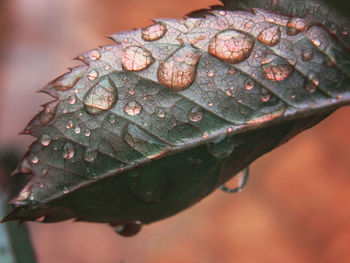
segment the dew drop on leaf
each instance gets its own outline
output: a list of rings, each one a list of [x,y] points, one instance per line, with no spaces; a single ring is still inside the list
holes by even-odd
[[[216,71],[214,70],[210,70],[207,74],[208,77],[212,77],[215,76]]]
[[[89,162],[93,162],[96,158],[98,153],[97,152],[96,150],[89,148],[85,151],[84,156],[85,161]]]
[[[313,53],[311,49],[304,49],[302,52],[302,60],[305,61],[310,61],[313,57]]]
[[[65,194],[69,193],[69,190],[67,186],[64,186],[63,189],[63,193]]]
[[[181,91],[187,88],[195,81],[197,74],[197,65],[199,60],[201,56],[201,51],[195,48],[190,45],[185,45],[176,51],[169,57],[165,61],[161,62],[158,70],[157,75],[159,82],[165,86],[170,88],[175,91]]]
[[[318,86],[320,81],[320,79],[317,73],[313,72],[312,72],[308,75],[308,79],[316,86]]]
[[[26,157],[25,160],[24,158],[20,164],[19,169],[21,173],[27,174],[32,172],[32,167],[28,160],[27,159]]]
[[[99,75],[98,71],[97,71],[94,69],[93,69],[87,73],[89,74],[87,75],[89,80],[91,80],[91,81],[96,79]]]
[[[161,108],[157,108],[156,112],[158,117],[163,118],[164,118],[166,114],[164,110]]]
[[[293,71],[293,67],[289,64],[287,60],[276,55],[271,53],[267,53],[262,57],[261,62],[264,77],[269,80],[272,81],[282,81],[288,78]]]
[[[248,35],[244,33],[229,29],[218,33],[211,39],[208,48],[208,52],[214,56],[226,62],[233,64],[237,64],[243,61],[249,57],[253,48],[255,42],[253,38]]]
[[[262,31],[258,36],[258,40],[263,43],[270,46],[275,46],[279,41],[281,37],[281,32],[279,27],[277,26],[272,26]]]
[[[197,106],[194,107],[189,111],[188,116],[189,120],[193,122],[198,122],[202,119],[203,113],[201,108]]]
[[[65,127],[68,129],[72,129],[74,125],[74,124],[73,120],[68,120],[66,123]]]
[[[138,115],[141,111],[142,107],[138,102],[134,101],[131,101],[125,105],[124,109],[127,114],[131,116],[133,116]]]
[[[38,156],[34,155],[32,155],[31,160],[32,163],[34,164],[38,164],[39,163],[39,159]]]
[[[115,123],[117,119],[116,115],[112,113],[111,113],[108,118],[109,123]]]
[[[66,143],[63,148],[63,158],[68,159],[69,159],[73,158],[75,153],[74,146],[70,143]]]
[[[49,135],[43,134],[41,137],[40,141],[43,146],[49,146],[51,142],[51,137]]]
[[[93,50],[91,51],[90,51],[89,55],[90,59],[94,61],[98,60],[101,56],[100,52],[97,50]]]
[[[251,79],[247,79],[249,80],[246,80],[244,84],[244,88],[248,91],[253,89],[254,87],[254,81]]]
[[[76,103],[76,97],[77,96],[74,95],[70,96],[68,100],[70,102],[68,103],[72,105]]]
[[[138,46],[129,46],[123,50],[121,57],[121,62],[124,69],[130,71],[141,71],[145,69],[151,65],[154,61],[154,59],[152,56],[151,52],[142,47]]]
[[[89,137],[91,135],[91,131],[89,129],[85,128],[83,134],[85,135],[83,136]]]
[[[271,97],[272,96],[268,93],[263,94],[261,96],[261,100],[264,102],[266,102],[270,101]]]
[[[155,41],[163,37],[166,32],[167,32],[167,26],[161,23],[156,23],[146,28],[143,28],[141,32],[142,39],[149,42]]]
[[[74,130],[75,134],[80,134],[81,130],[82,129],[78,126],[76,126]]]

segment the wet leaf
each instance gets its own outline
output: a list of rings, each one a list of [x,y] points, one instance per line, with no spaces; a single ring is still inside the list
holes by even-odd
[[[225,1],[226,11],[222,7],[194,12],[182,20],[162,19],[155,20],[154,24],[139,30],[119,33],[110,37],[117,43],[77,56],[85,65],[78,67],[49,83],[42,91],[54,97],[23,131],[38,138],[31,146],[15,172],[33,174],[28,183],[11,202],[16,207],[4,220],[38,220],[45,222],[54,222],[72,218],[85,221],[106,222],[117,228],[116,232],[129,236],[138,232],[142,224],[149,223],[171,216],[196,203],[226,182],[260,156],[287,141],[300,132],[316,124],[338,108],[350,103],[348,38],[341,26],[349,22],[318,1]]]

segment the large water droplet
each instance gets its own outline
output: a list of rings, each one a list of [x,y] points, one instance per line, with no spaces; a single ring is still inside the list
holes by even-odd
[[[66,143],[63,148],[63,158],[68,159],[69,159],[73,158],[75,153],[74,146],[70,143]]]
[[[141,32],[142,39],[149,42],[158,40],[158,39],[162,38],[167,31],[167,26],[161,23],[156,23],[146,28],[143,28]]]
[[[231,179],[223,185],[220,186],[220,189],[225,192],[228,193],[233,193],[242,191],[242,190],[246,184],[249,176],[249,167],[237,174]]]
[[[189,111],[188,116],[189,120],[193,122],[197,122],[201,120],[203,115],[202,109],[200,107],[196,106],[194,107]]]
[[[215,141],[208,144],[207,147],[209,152],[215,157],[221,159],[225,158],[230,155],[233,151],[235,145],[233,140],[230,136],[229,138],[219,138]]]
[[[270,46],[275,46],[279,41],[281,37],[281,32],[279,27],[277,26],[272,26],[262,31],[258,36],[258,40],[263,43]]]
[[[289,64],[287,60],[276,55],[271,53],[267,53],[262,57],[261,62],[264,77],[267,79],[271,81],[282,81],[286,79],[290,76],[293,71],[293,67]]]
[[[154,61],[154,59],[152,56],[151,52],[142,47],[136,46],[129,46],[123,50],[121,57],[121,62],[124,69],[130,71],[141,71],[145,69],[151,65]]]
[[[236,64],[243,61],[249,57],[253,48],[255,42],[253,38],[246,34],[229,29],[225,31],[220,32],[213,37],[209,43],[208,52],[214,56],[222,60],[232,64]]]
[[[96,150],[89,148],[85,151],[84,157],[85,161],[89,162],[93,162],[96,158],[98,153]]]
[[[181,91],[187,88],[195,81],[197,73],[197,65],[199,60],[201,56],[201,51],[189,45],[185,45],[176,51],[168,58],[160,64],[157,74],[158,79],[161,84],[174,90],[175,91]]]
[[[130,101],[132,102],[127,103],[124,108],[125,111],[128,115],[133,116],[138,115],[141,111],[142,107],[139,103],[135,101]]]
[[[48,135],[44,134],[43,136],[42,134],[40,141],[43,146],[47,146],[50,145],[51,141],[51,137]]]
[[[85,110],[90,114],[100,114],[108,110],[114,106],[117,100],[118,93],[117,89],[112,81],[108,78],[105,78],[91,88],[85,96],[84,99]]]

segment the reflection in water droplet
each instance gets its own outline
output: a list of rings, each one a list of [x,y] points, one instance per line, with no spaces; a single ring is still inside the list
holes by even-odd
[[[208,105],[210,107],[214,106],[213,105],[213,102],[209,102]]]
[[[114,106],[117,100],[118,93],[117,89],[112,81],[108,78],[105,78],[90,89],[85,96],[83,101],[84,103],[85,109],[88,113],[93,115],[100,114],[108,110]]]
[[[159,82],[163,85],[170,88],[175,91],[181,91],[187,88],[195,81],[197,73],[197,65],[199,60],[201,56],[201,51],[189,45],[184,45],[170,56],[165,61],[161,62],[158,70],[157,75]]]
[[[146,28],[143,28],[141,32],[142,39],[149,42],[158,40],[158,39],[162,38],[167,31],[167,26],[161,23],[156,23]]]
[[[74,130],[74,131],[76,134],[80,134],[81,130],[82,129],[78,126],[76,126]]]
[[[98,76],[99,75],[97,71],[93,69],[90,71],[89,71],[88,75],[87,75],[89,80],[95,80]]]
[[[228,128],[227,129],[227,133],[230,133],[234,130],[232,129],[234,128],[230,127]]]
[[[253,38],[248,35],[247,34],[232,30],[228,30],[217,33],[211,40],[208,48],[208,52],[214,56],[228,63],[235,64],[239,63],[243,61],[249,57],[253,48],[255,42]]]
[[[293,71],[293,67],[283,58],[271,53],[267,53],[262,57],[261,62],[264,77],[269,80],[272,81],[282,81],[286,79],[290,76]]]
[[[226,16],[226,12],[224,10],[220,10],[218,13],[222,16]]]
[[[115,123],[117,119],[117,116],[114,114],[112,113],[110,114],[108,119],[109,123]]]
[[[42,189],[44,188],[44,184],[40,184],[39,186],[41,190]]]
[[[130,71],[141,71],[145,69],[151,65],[154,61],[154,59],[152,56],[151,52],[142,47],[136,46],[129,46],[123,50],[121,57],[121,62],[124,69]]]
[[[142,107],[139,103],[135,101],[130,101],[132,102],[127,103],[124,108],[125,111],[128,115],[133,116],[138,115],[141,111]]]
[[[254,87],[254,81],[251,79],[247,79],[249,80],[246,80],[244,84],[244,88],[249,91],[250,89],[251,91]]]
[[[163,118],[165,117],[166,113],[162,108],[157,108],[156,112],[158,117]]]
[[[309,61],[313,58],[313,54],[312,49],[304,49],[302,52],[302,60],[305,61]]]
[[[42,145],[45,146],[46,146],[50,145],[51,141],[51,137],[49,135],[43,134],[45,135],[42,135],[40,140]]]
[[[258,40],[263,43],[270,46],[275,46],[279,41],[281,37],[281,32],[279,27],[277,26],[273,26],[271,27],[266,29],[261,32],[258,36]]]
[[[94,60],[98,60],[101,56],[100,52],[97,50],[91,50],[89,55],[91,60],[96,61]]]
[[[69,129],[73,128],[74,124],[73,120],[68,120],[66,123],[65,127],[68,129]]]
[[[74,157],[75,151],[73,145],[70,143],[66,143],[63,148],[63,158],[68,159],[70,159]]]
[[[237,174],[231,179],[223,185],[220,186],[220,189],[225,192],[228,193],[233,193],[242,191],[242,190],[246,184],[249,176],[249,167]]]
[[[70,96],[68,100],[70,102],[68,103],[72,105],[76,103],[76,97],[77,96],[74,95]]]
[[[213,77],[215,75],[216,71],[214,70],[210,70],[207,74],[208,77]]]
[[[203,115],[202,109],[200,107],[196,106],[194,107],[189,111],[188,116],[189,120],[193,122],[197,122],[201,120]]]
[[[98,153],[96,150],[89,148],[85,151],[84,157],[85,161],[89,162],[93,162],[96,158]]]
[[[33,164],[38,164],[39,163],[39,159],[36,155],[32,155],[31,160]]]

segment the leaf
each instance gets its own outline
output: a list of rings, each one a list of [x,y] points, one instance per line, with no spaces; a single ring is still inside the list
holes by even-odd
[[[299,1],[280,1],[272,6],[270,1],[225,1],[227,10],[199,10],[183,20],[157,19],[151,26],[138,30],[111,35],[116,44],[93,50],[77,57],[86,64],[75,68],[48,84],[42,91],[54,97],[22,132],[37,137],[15,172],[33,174],[27,184],[12,202],[15,208],[4,220],[37,220],[44,222],[55,222],[72,218],[85,221],[106,222],[114,226],[129,225],[117,231],[129,235],[139,230],[134,222],[150,223],[174,215],[201,200],[259,157],[285,142],[300,132],[316,124],[340,107],[349,104],[349,55],[346,35],[331,30],[330,22],[337,27],[346,20],[317,1],[306,1],[302,7]]]

